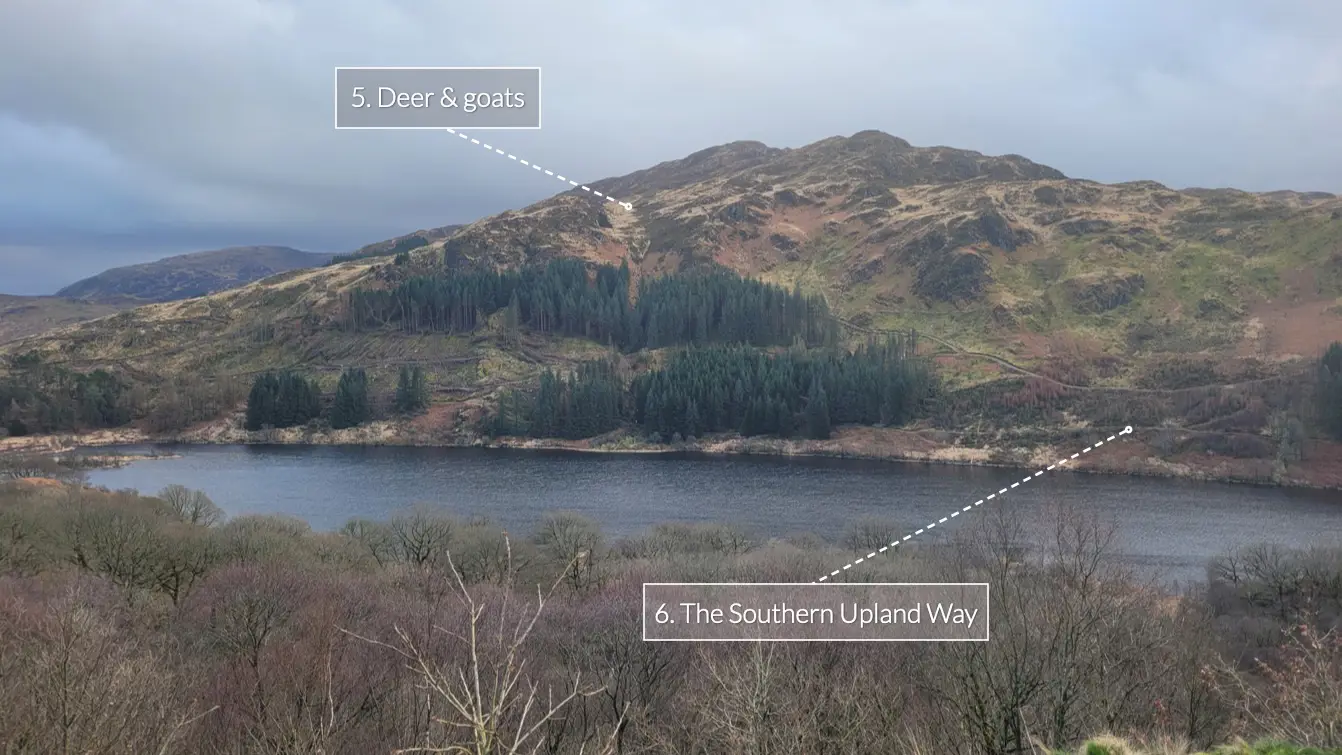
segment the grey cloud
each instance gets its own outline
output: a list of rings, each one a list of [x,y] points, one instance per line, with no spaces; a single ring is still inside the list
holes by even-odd
[[[1342,153],[1331,136],[1342,116],[1342,45],[1328,30],[1342,29],[1342,4],[1313,2],[1098,0],[908,0],[904,2],[789,0],[718,3],[515,0],[475,3],[434,0],[197,0],[191,3],[64,0],[6,0],[0,7],[0,244],[42,246],[42,232],[82,235],[81,249],[112,232],[131,239],[99,256],[69,256],[58,272],[70,279],[131,257],[204,248],[226,236],[230,243],[281,243],[339,251],[415,228],[464,221],[545,197],[562,188],[495,156],[434,132],[338,132],[331,128],[331,69],[337,65],[541,65],[545,76],[545,130],[490,134],[509,150],[584,181],[624,173],[725,141],[754,138],[782,147],[874,127],[921,143],[1023,154],[1073,175],[1108,180],[1151,178],[1171,184],[1342,190]],[[66,260],[70,248],[53,245],[46,258]],[[138,234],[144,252],[127,251]]]

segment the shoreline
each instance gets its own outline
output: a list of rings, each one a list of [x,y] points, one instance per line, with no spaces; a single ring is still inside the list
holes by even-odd
[[[953,459],[935,459],[907,456],[871,455],[814,451],[776,452],[761,452],[749,450],[725,451],[710,451],[697,447],[675,447],[632,449],[610,448],[577,448],[561,445],[518,445],[494,443],[471,446],[441,446],[446,447],[478,447],[506,450],[560,451],[597,454],[689,454],[698,456],[726,458],[741,457],[839,459],[913,465],[963,467],[1037,471],[1036,465],[1029,464]],[[1165,473],[1153,468],[1131,469],[1126,470],[1103,467],[1073,465],[1050,470],[1065,473],[1178,480],[1201,483],[1213,483],[1308,490],[1342,490],[1342,486],[1314,484],[1302,481],[1263,480],[1229,476]],[[309,444],[314,445],[345,445],[341,444]]]
[[[145,454],[129,453],[93,454],[85,455],[76,453],[83,447],[77,447],[57,454],[52,457],[59,463],[68,463],[73,459],[78,459],[78,463],[74,465],[76,469],[109,469],[122,468],[138,462],[168,459],[181,458],[181,454],[163,453],[149,453]],[[86,447],[91,449],[96,447]]]
[[[232,424],[216,424],[174,434],[152,434],[137,430],[115,430],[65,436],[39,436],[20,444],[0,441],[0,455],[58,456],[113,446],[158,445],[206,446],[249,445],[364,447],[472,448],[605,454],[684,454],[707,457],[822,458],[1037,471],[1066,460],[1071,462],[1055,471],[1311,490],[1342,490],[1342,480],[1317,480],[1298,474],[1309,469],[1292,469],[1296,474],[1264,474],[1271,461],[1211,456],[1175,461],[1159,458],[1137,437],[1107,446],[1118,454],[1068,459],[1083,443],[1042,446],[995,451],[956,445],[928,438],[925,432],[884,428],[845,427],[827,441],[729,436],[712,436],[690,443],[654,445],[620,431],[581,441],[554,439],[508,438],[487,439],[470,434],[444,435],[412,432],[413,428],[383,421],[359,428],[324,432],[299,429],[247,432]],[[89,455],[115,466],[174,457],[181,454],[133,454],[107,458]],[[1205,462],[1201,467],[1188,463],[1193,460]]]

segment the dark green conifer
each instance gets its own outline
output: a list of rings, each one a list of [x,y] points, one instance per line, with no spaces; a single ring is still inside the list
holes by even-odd
[[[827,396],[819,379],[812,379],[806,407],[806,414],[807,436],[813,439],[828,439],[831,434],[831,424]]]
[[[367,375],[363,368],[348,368],[343,371],[338,383],[330,414],[330,422],[333,429],[341,429],[355,427],[367,421],[371,414],[369,401]]]
[[[422,367],[417,365],[411,366],[407,365],[402,367],[399,372],[394,405],[397,412],[403,414],[411,414],[424,410],[428,405],[428,392]]]
[[[1342,439],[1342,343],[1333,342],[1321,357],[1317,368],[1316,391],[1319,424],[1325,433],[1336,439]]]

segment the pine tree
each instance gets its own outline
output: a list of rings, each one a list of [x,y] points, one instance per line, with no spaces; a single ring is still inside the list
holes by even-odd
[[[552,371],[547,369],[541,376],[535,402],[535,408],[531,431],[535,437],[557,437],[561,427],[561,415],[562,397],[558,379]]]
[[[409,413],[412,407],[411,392],[411,385],[412,381],[411,370],[410,366],[402,366],[399,371],[394,403],[395,411],[402,414]]]
[[[777,420],[776,421],[776,434],[781,438],[791,438],[795,430],[795,422],[791,408],[783,401],[778,401],[775,408]]]
[[[748,407],[746,396],[745,384],[739,375],[734,382],[731,396],[727,403],[724,419],[724,424],[726,428],[736,429],[740,428]]]
[[[684,415],[682,434],[687,438],[699,435],[702,425],[697,402],[692,398],[687,401],[686,409]]]
[[[650,431],[660,436],[664,435],[664,429],[659,422],[662,410],[662,394],[659,385],[654,383],[649,390],[644,403],[643,415],[643,422]]]
[[[253,431],[267,427],[284,428],[304,424],[320,415],[320,396],[315,386],[305,378],[293,373],[276,374],[272,371],[256,376],[248,397],[245,424],[246,429]]]
[[[760,425],[760,403],[758,399],[754,399],[748,405],[743,414],[743,419],[739,429],[740,434],[744,437],[750,437],[761,434]]]
[[[664,366],[637,376],[626,386],[610,361],[584,364],[573,374],[560,377],[547,371],[534,395],[513,396],[516,416],[526,418],[528,433],[536,437],[592,437],[631,419],[650,435],[664,438],[738,430],[745,436],[776,434],[785,437],[798,434],[819,438],[830,437],[836,424],[902,423],[922,413],[937,385],[929,364],[912,357],[898,338],[883,343],[873,342],[851,353],[794,349],[774,354],[746,346],[690,348],[671,357]]]
[[[315,382],[300,377],[303,398],[302,415],[300,422],[304,424],[321,416],[322,412],[321,396],[319,388]]]
[[[530,425],[530,418],[526,406],[525,397],[516,391],[508,391],[501,397],[497,413],[494,419],[490,435],[505,436],[525,435],[529,433]]]
[[[831,426],[827,395],[818,378],[813,378],[808,396],[806,414],[807,436],[813,439],[828,439],[831,434]]]
[[[1319,423],[1326,433],[1336,439],[1342,439],[1342,343],[1334,342],[1328,348],[1320,360],[1317,370],[1316,392]]]
[[[285,373],[278,379],[278,388],[275,395],[273,419],[270,424],[278,428],[285,428],[300,424],[304,421],[300,418],[306,402],[302,384],[297,376],[291,373]]]
[[[370,412],[366,371],[361,368],[347,368],[340,377],[330,415],[331,428],[338,429],[356,427],[369,419]]]
[[[520,301],[517,290],[513,290],[504,314],[504,329],[507,340],[511,343],[516,343],[519,337],[522,319]]]
[[[246,412],[245,426],[248,431],[255,431],[260,430],[268,425],[273,426],[275,422],[275,406],[278,390],[276,376],[272,373],[267,372],[257,376],[254,380],[248,398]]]
[[[357,288],[345,295],[344,326],[354,331],[396,327],[408,332],[460,332],[474,329],[486,318],[503,308],[505,337],[515,338],[521,326],[609,343],[627,351],[678,344],[743,343],[765,348],[799,342],[809,347],[827,347],[837,343],[838,327],[821,296],[808,296],[722,270],[673,274],[640,281],[637,299],[630,301],[631,275],[626,260],[618,267],[597,264],[591,272],[582,261],[566,258],[513,271],[449,272],[409,277],[391,289]]]
[[[395,397],[395,410],[402,414],[412,414],[423,410],[428,404],[428,395],[423,370],[419,365],[402,367],[399,374]]]
[[[418,411],[425,409],[429,406],[429,391],[423,368],[416,366],[412,369],[411,394],[413,410]]]

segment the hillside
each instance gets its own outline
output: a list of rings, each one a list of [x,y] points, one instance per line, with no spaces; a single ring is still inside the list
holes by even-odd
[[[131,305],[125,303],[96,303],[55,296],[20,296],[0,294],[0,343],[16,340],[57,328],[115,313]]]
[[[935,354],[950,392],[925,429],[942,433],[925,449],[952,443],[1037,448],[1089,427],[1129,424],[1148,429],[1166,467],[1213,454],[1227,464],[1246,457],[1271,467],[1273,416],[1301,412],[1297,381],[1306,360],[1342,336],[1342,198],[1320,193],[1171,189],[1149,180],[1109,185],[1073,178],[1017,155],[992,156],[946,147],[921,148],[880,132],[867,131],[790,150],[737,141],[590,186],[634,205],[630,212],[576,190],[430,237],[414,234],[373,246],[379,253],[404,252],[398,259],[371,257],[300,271],[198,299],[151,305],[5,347],[11,354],[35,350],[50,362],[82,371],[103,365],[150,382],[174,375],[241,379],[268,368],[296,367],[322,374],[328,391],[342,366],[369,366],[375,391],[390,392],[398,364],[425,363],[439,403],[426,422],[484,411],[501,387],[530,381],[544,365],[603,353],[603,343],[526,333],[519,339],[502,339],[497,316],[473,332],[368,331],[345,327],[346,291],[387,288],[414,275],[523,267],[569,257],[616,265],[627,259],[633,280],[713,265],[824,296],[855,341],[882,330],[918,330],[924,354]],[[461,427],[445,420],[420,440],[460,438]]]
[[[311,253],[281,246],[251,246],[229,248],[174,256],[147,263],[110,269],[70,285],[57,292],[57,296],[97,303],[115,303],[126,298],[138,302],[160,302],[196,297],[239,286],[282,272],[321,265],[330,259],[332,255]]]
[[[421,230],[364,246],[348,254],[335,255],[328,264],[345,262],[383,256],[391,256],[415,250],[451,235],[464,226],[458,224]]]
[[[247,284],[276,273],[321,265],[330,260],[332,255],[303,252],[285,247],[260,246],[233,248],[180,255],[144,264],[110,269],[65,287],[56,296],[20,296],[0,294],[0,344],[105,316],[146,303],[189,298]],[[359,251],[372,250],[376,244]]]
[[[992,157],[950,148],[918,148],[880,132],[864,132],[788,151],[748,142],[724,145],[621,178],[598,181],[591,187],[634,202],[632,214],[591,202],[578,191],[473,224],[440,244],[450,265],[523,263],[572,253],[594,261],[615,261],[628,254],[638,276],[667,272],[711,261],[748,275],[823,292],[841,314],[860,327],[919,329],[962,346],[1034,364],[1107,355],[1128,361],[1166,354],[1278,359],[1315,354],[1323,344],[1342,337],[1342,199],[1321,193],[1252,194],[1228,189],[1178,191],[1147,181],[1108,185],[1067,177],[1019,156]]]

